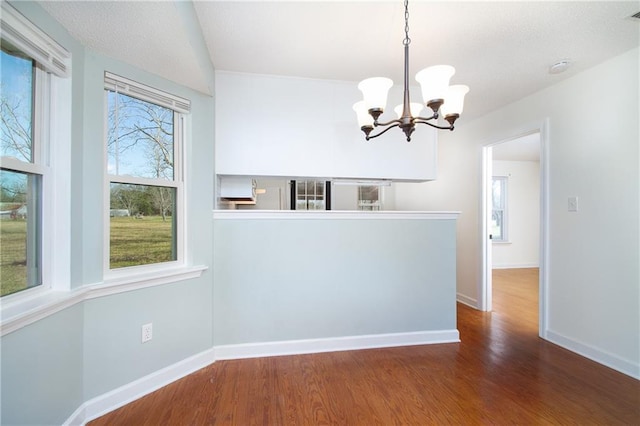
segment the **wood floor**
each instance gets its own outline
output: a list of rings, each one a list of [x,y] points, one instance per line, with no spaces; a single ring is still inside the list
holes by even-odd
[[[108,425],[331,425],[510,425],[514,424],[527,425],[640,425],[640,382],[538,338],[537,333],[537,269],[499,270],[494,272],[494,313],[483,313],[458,304],[458,323],[462,343],[224,361],[220,361],[164,388],[90,423],[91,426]]]

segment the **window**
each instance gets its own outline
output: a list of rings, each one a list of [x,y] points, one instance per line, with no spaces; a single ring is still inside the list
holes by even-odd
[[[381,203],[382,205],[381,196],[382,188],[377,185],[359,185],[358,188],[358,210],[369,211],[376,211],[381,210]]]
[[[507,228],[507,177],[503,176],[494,176],[492,179],[492,224],[491,235],[493,241],[503,242],[508,241]]]
[[[291,181],[291,210],[331,210],[331,183],[320,180],[306,179],[308,180],[295,180]]]
[[[108,269],[182,261],[183,221],[182,217],[183,181],[182,154],[183,146],[184,114],[189,108],[189,101],[112,74],[105,73],[106,130],[108,217]]]
[[[34,138],[34,101],[36,81],[36,71],[35,62],[25,54],[2,39],[0,112],[1,120],[1,143],[2,167],[0,173],[0,268],[2,268],[2,296],[38,286],[42,284],[41,264],[41,234],[40,201],[42,197],[41,186],[43,171],[38,153],[40,149]]]
[[[49,248],[52,238],[48,238],[58,224],[54,218],[60,215],[51,195],[55,189],[58,200],[65,199],[67,194],[62,188],[58,188],[51,170],[59,162],[58,151],[66,152],[64,144],[51,146],[65,125],[58,121],[55,130],[51,124],[55,118],[63,117],[66,105],[51,97],[52,88],[57,82],[56,77],[67,77],[69,69],[69,53],[24,17],[6,2],[2,2],[0,17],[0,71],[0,286],[0,297],[19,293],[25,290],[52,286],[51,265],[56,255]]]

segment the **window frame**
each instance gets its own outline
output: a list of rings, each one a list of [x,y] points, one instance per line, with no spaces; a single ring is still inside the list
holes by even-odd
[[[508,176],[492,176],[492,194],[491,198],[492,204],[492,217],[494,212],[498,211],[502,212],[502,220],[500,228],[501,234],[499,238],[491,233],[492,242],[501,243],[509,243],[508,220]],[[500,208],[496,209],[494,203],[493,186],[496,182],[500,182],[501,190],[501,199],[503,206]]]
[[[186,219],[185,180],[186,176],[185,151],[187,137],[186,132],[186,116],[190,111],[190,101],[155,88],[105,71],[104,86],[104,127],[103,131],[104,173],[103,209],[104,213],[103,246],[103,274],[106,280],[116,280],[136,274],[153,273],[186,266]],[[110,187],[112,183],[117,183],[171,188],[175,188],[175,209],[172,214],[175,215],[175,237],[176,259],[157,263],[111,268],[110,243]],[[121,93],[133,98],[173,110],[173,179],[136,177],[125,175],[113,175],[108,173],[107,135],[108,131],[108,92]]]
[[[68,51],[35,25],[10,4],[2,1],[0,19],[0,37],[33,61],[32,128],[32,161],[28,162],[9,157],[1,157],[2,169],[40,176],[39,191],[39,215],[37,236],[39,240],[38,255],[40,284],[2,297],[2,315],[7,311],[20,311],[25,303],[38,297],[50,294],[51,290],[70,290],[70,172],[71,98],[71,82],[69,77],[71,70],[71,55]]]

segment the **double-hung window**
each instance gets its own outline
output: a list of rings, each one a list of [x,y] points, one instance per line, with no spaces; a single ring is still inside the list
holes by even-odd
[[[105,239],[108,245],[107,271],[128,267],[183,262],[184,230],[184,171],[183,162],[185,114],[189,112],[190,104],[188,100],[173,95],[110,73],[105,73],[105,84],[106,124],[105,141],[107,164],[106,194],[108,210]]]
[[[16,11],[13,7],[3,2],[1,15],[0,106],[0,297],[39,287],[50,287],[52,279],[46,274],[52,261],[52,252],[43,249],[44,240],[51,241],[55,226],[51,218],[60,213],[55,211],[53,199],[54,175],[52,168],[56,147],[50,146],[53,118],[56,102],[52,94],[52,80],[56,77],[67,77],[69,69],[69,56],[68,52]]]

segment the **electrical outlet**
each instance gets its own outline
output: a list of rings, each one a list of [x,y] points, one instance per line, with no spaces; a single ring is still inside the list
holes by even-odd
[[[152,323],[150,323],[142,325],[142,337],[141,339],[142,343],[149,342],[152,338]]]
[[[577,212],[578,210],[578,198],[577,196],[573,196],[568,198],[568,211],[571,212]]]

